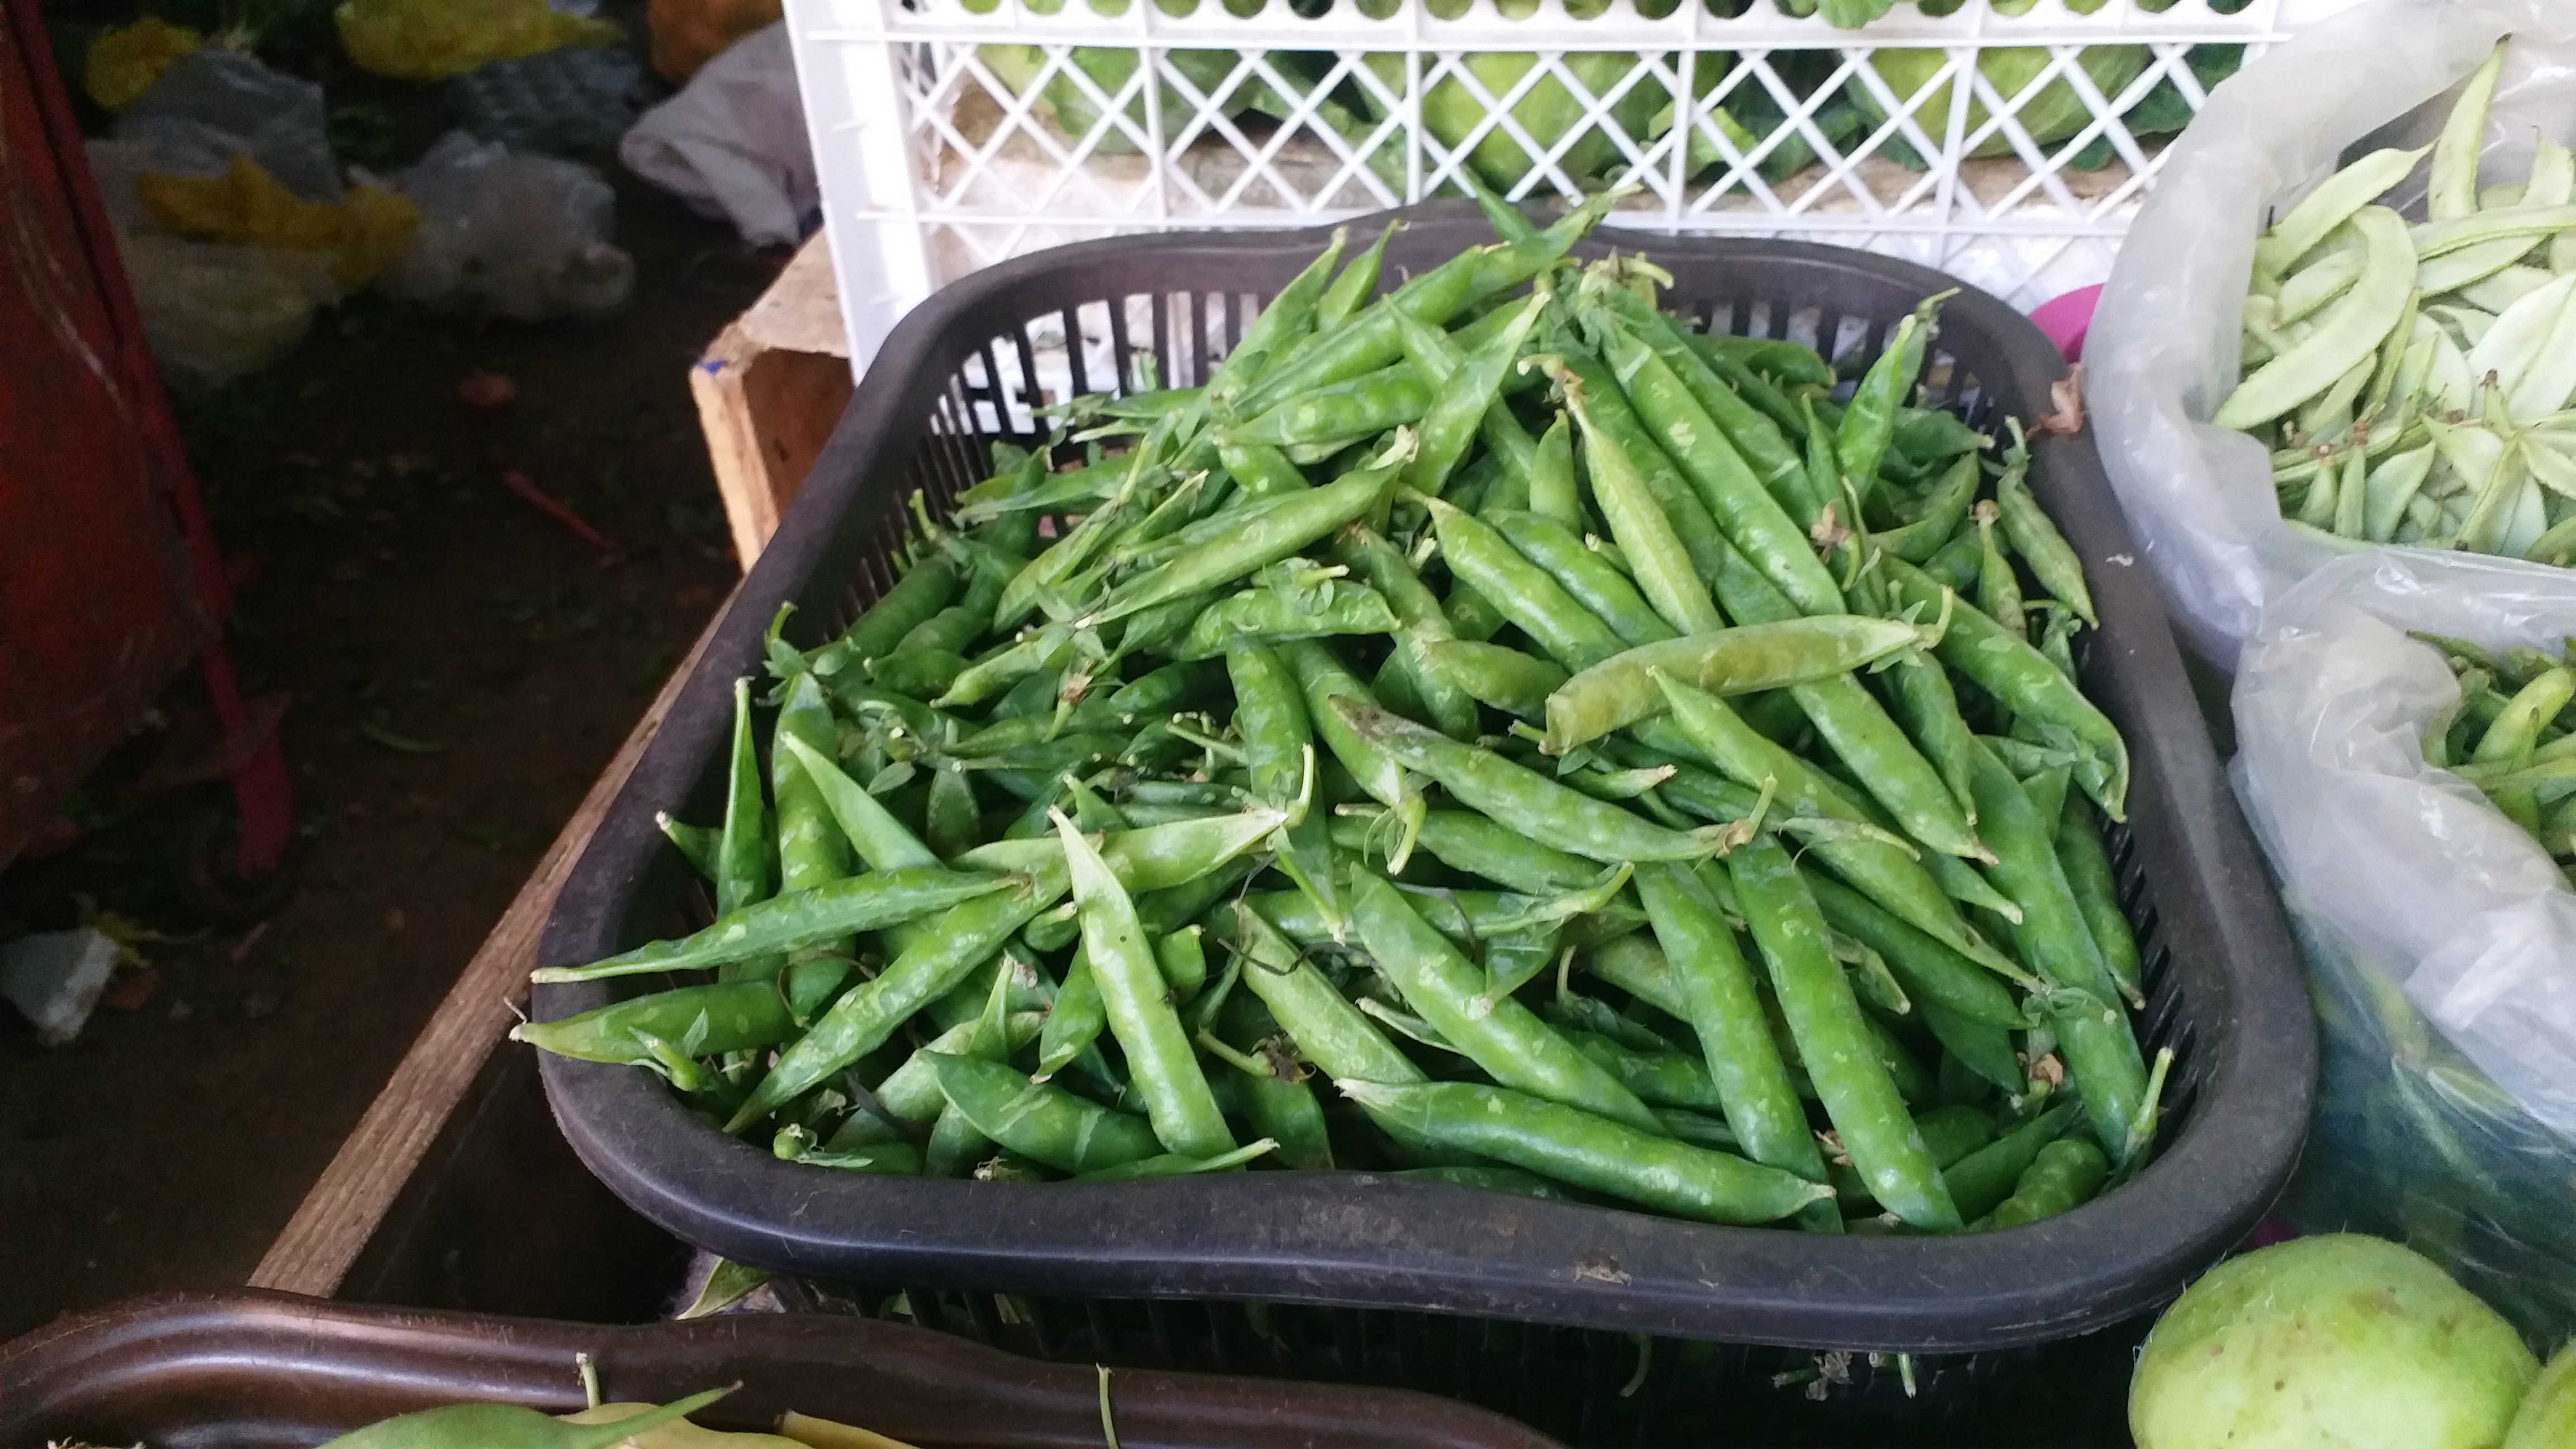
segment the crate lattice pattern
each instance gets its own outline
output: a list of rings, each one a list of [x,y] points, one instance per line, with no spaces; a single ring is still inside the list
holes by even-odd
[[[952,0],[835,0],[855,24],[802,37],[817,56],[839,43],[883,51],[912,179],[909,195],[836,198],[830,218],[917,227],[933,286],[1003,259],[1067,241],[1194,227],[1307,227],[1450,193],[1469,171],[1516,199],[1580,196],[1614,173],[1636,188],[1611,224],[1648,233],[1796,237],[1852,245],[1945,269],[2025,307],[2106,276],[2119,237],[2153,181],[2169,134],[2201,107],[2214,73],[2282,38],[2281,0],[2260,0],[2227,14],[2194,0],[2151,15],[2123,0],[2077,17],[2053,0],[2016,19],[1993,15],[1982,1],[1937,20],[1906,7],[1862,33],[1756,9],[1729,19],[1689,8],[1652,20],[1620,0],[1602,17],[1505,20],[1484,0],[1447,19],[1408,8],[1383,21],[1351,15],[1299,20],[1275,0],[1253,18],[1207,8],[1179,17],[1142,3],[1119,15],[1028,11],[1016,0],[979,14]],[[1560,121],[1532,127],[1530,113],[1554,104]]]

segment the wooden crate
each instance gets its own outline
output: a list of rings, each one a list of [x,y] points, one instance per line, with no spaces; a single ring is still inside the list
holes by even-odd
[[[690,381],[739,560],[747,572],[797,494],[854,391],[854,379],[826,235],[819,231],[805,243],[760,300],[721,332],[691,371]]]

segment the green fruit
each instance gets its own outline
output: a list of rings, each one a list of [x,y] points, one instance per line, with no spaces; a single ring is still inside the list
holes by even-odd
[[[2063,77],[2053,80],[2019,109],[2017,116],[2034,141],[2044,145],[2070,138],[2091,122],[2091,113],[2074,87]],[[1869,62],[1902,104],[1924,89],[1948,61],[1948,52],[1937,48],[1884,48],[1871,51]],[[2144,46],[2093,46],[2081,51],[2077,62],[2105,97],[2118,97],[2151,64],[2151,52]],[[2052,51],[2038,47],[2010,47],[1980,51],[1978,68],[2003,98],[2019,96],[2052,62]],[[1950,81],[1944,80],[1912,111],[1917,123],[1937,144],[1946,133],[1952,102]],[[1979,158],[2013,154],[2011,139],[1999,130],[1967,153]],[[1878,123],[1888,114],[1866,87],[1854,82],[1848,89],[1849,96]],[[1973,91],[1968,102],[1965,134],[1974,135],[1989,119],[1989,112]]]
[[[2397,1244],[2358,1235],[2330,1235],[2287,1242],[2221,1264],[2186,1291],[2157,1323],[2141,1355],[2130,1392],[2130,1424],[2139,1449],[2338,1449],[2383,1445],[2408,1449],[2495,1449],[2539,1365],[2508,1323],[2426,1259]]]
[[[1553,149],[1584,117],[1585,104],[1553,74],[1543,77],[1512,107],[1511,114],[1541,148]],[[1421,100],[1422,119],[1431,136],[1453,151],[1486,119],[1487,105],[1454,76],[1443,76]],[[1480,180],[1506,193],[1527,177],[1537,163],[1508,132],[1496,127],[1477,141],[1468,159]],[[1580,137],[1557,158],[1568,178],[1584,182],[1625,167],[1626,157],[1610,134],[1599,126],[1586,126]],[[1635,53],[1569,52],[1561,56],[1561,66],[1595,97],[1607,94],[1643,63]],[[1540,61],[1530,52],[1476,52],[1463,57],[1464,65],[1496,100],[1506,96]],[[1609,111],[1621,130],[1641,146],[1654,117],[1671,99],[1665,86],[1649,77],[1632,86]],[[1399,54],[1376,53],[1366,57],[1369,67],[1393,92],[1402,93],[1407,60]],[[1384,118],[1377,97],[1371,93],[1368,104]]]
[[[1067,139],[1077,143],[1103,121],[1104,107],[1061,71],[1049,78],[1031,111],[1051,121]],[[1139,52],[1129,48],[1083,47],[1071,51],[1071,63],[1113,102],[1135,74]],[[1176,50],[1167,53],[1166,63],[1202,95],[1216,96],[1240,63],[1239,53],[1229,50]],[[985,45],[977,52],[985,64],[1015,95],[1025,95],[1046,64],[1046,51],[1033,45]],[[1161,85],[1160,108],[1167,138],[1179,136],[1194,113],[1193,104],[1169,83]],[[1125,128],[1113,124],[1104,130],[1096,149],[1106,154],[1133,154],[1141,150]],[[1224,95],[1217,109],[1226,116],[1237,115],[1251,103],[1255,85],[1248,83]],[[1125,103],[1125,118],[1138,134],[1146,134],[1148,117],[1142,89]]]
[[[2528,1392],[2504,1442],[2503,1449],[2565,1449],[2576,1444],[2576,1343],[2560,1349]]]

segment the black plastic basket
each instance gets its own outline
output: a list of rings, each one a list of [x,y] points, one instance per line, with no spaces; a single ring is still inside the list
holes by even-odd
[[[2212,748],[2155,591],[2086,438],[2041,438],[2034,486],[2088,563],[2103,624],[2084,658],[2085,686],[2125,731],[2135,757],[2129,823],[2109,840],[2146,963],[2145,1041],[2178,1050],[2163,1152],[2136,1180],[2066,1217],[2002,1233],[1941,1239],[1830,1237],[1717,1227],[1355,1173],[1229,1175],[1126,1185],[1007,1185],[830,1174],[786,1163],[695,1121],[650,1073],[547,1057],[543,1074],[557,1118],[582,1159],[643,1216],[722,1255],[816,1278],[941,1290],[1124,1300],[1216,1300],[1436,1313],[1797,1349],[1960,1353],[2042,1343],[2122,1321],[2158,1304],[2252,1228],[2291,1170],[2313,1093],[2314,1035],[2289,938]],[[582,962],[691,926],[692,878],[653,824],[660,808],[701,819],[718,813],[733,679],[759,670],[762,632],[783,602],[797,605],[790,635],[820,642],[891,582],[908,494],[923,489],[934,509],[987,474],[991,442],[1032,439],[1031,398],[1041,386],[1112,390],[1137,382],[1136,352],[1153,351],[1168,386],[1195,382],[1265,294],[1302,268],[1324,241],[1315,233],[1180,235],[1079,244],[1000,264],[947,288],[902,321],[873,365],[804,490],[562,892],[541,948],[546,962]],[[1603,234],[1580,250],[1641,249],[1674,272],[1673,302],[1719,330],[1799,338],[1832,355],[1874,354],[1892,323],[1953,279],[1901,261],[1808,244]],[[2065,364],[2026,318],[1971,288],[1946,304],[1931,377],[1971,422],[2046,415]],[[1491,237],[1471,208],[1420,207],[1389,250],[1390,279]],[[650,982],[543,987],[536,1012],[559,1019]],[[1038,366],[1047,330],[1074,340],[1051,383]]]

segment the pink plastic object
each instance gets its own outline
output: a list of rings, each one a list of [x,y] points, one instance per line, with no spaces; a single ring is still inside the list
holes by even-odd
[[[2029,313],[2031,319],[2070,362],[2080,362],[2089,325],[2104,287],[2098,284],[2060,295]]]

